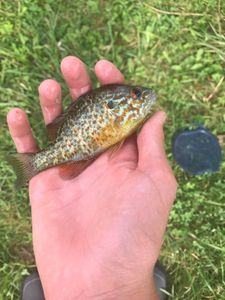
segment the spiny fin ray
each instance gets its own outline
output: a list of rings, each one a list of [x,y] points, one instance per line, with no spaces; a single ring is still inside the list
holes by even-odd
[[[63,114],[59,116],[54,120],[54,121],[46,126],[48,133],[50,141],[54,142],[57,136],[57,134],[64,121],[65,117]]]

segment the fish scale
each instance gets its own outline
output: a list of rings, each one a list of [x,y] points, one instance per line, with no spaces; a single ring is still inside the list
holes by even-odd
[[[151,89],[138,86],[121,85],[116,84],[112,85],[106,85],[91,91],[83,95],[77,100],[70,105],[68,109],[53,122],[49,127],[55,134],[54,140],[44,149],[37,153],[33,154],[16,154],[7,159],[13,164],[18,176],[17,182],[17,186],[21,185],[35,175],[44,170],[55,166],[77,162],[84,162],[94,158],[109,148],[125,139],[141,126],[147,120],[150,115],[152,107],[156,99],[156,95]]]

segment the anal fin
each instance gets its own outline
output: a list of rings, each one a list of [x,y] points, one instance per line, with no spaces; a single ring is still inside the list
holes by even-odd
[[[71,179],[76,177],[82,173],[93,161],[95,159],[88,159],[90,160],[80,161],[71,162],[58,166],[59,170],[59,174],[61,178],[66,179]]]

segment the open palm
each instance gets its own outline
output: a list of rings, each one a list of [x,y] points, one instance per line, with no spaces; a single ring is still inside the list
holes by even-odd
[[[163,125],[166,113],[158,112],[144,126],[139,135],[130,137],[118,151],[113,153],[109,150],[96,159],[86,170],[77,177],[69,180],[63,180],[59,175],[58,168],[53,168],[40,173],[31,180],[29,186],[29,192],[32,211],[33,239],[36,262],[42,282],[46,299],[76,299],[81,296],[82,300],[99,293],[109,293],[122,282],[142,288],[143,282],[147,284],[158,256],[167,222],[168,215],[176,193],[176,182],[165,155],[163,145]],[[25,113],[19,109],[15,108],[8,113],[8,124],[13,139],[19,152],[33,152],[38,150]],[[62,61],[61,68],[65,79],[70,89],[73,100],[92,87],[84,65],[77,57],[67,57]],[[61,90],[59,84],[53,80],[46,80],[39,87],[40,102],[46,124],[50,123],[61,111]],[[101,84],[116,83],[122,83],[124,79],[122,75],[116,67],[108,61],[102,60],[95,65],[96,74]]]

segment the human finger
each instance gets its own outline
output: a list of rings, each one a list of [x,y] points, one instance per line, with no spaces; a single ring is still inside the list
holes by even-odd
[[[36,142],[33,136],[32,132],[26,113],[22,110],[18,108],[14,108],[8,113],[7,117],[7,121],[10,133],[13,140],[16,146],[17,151],[21,153],[25,153],[34,152],[38,151],[38,147]]]
[[[65,80],[69,88],[72,99],[77,99],[78,97],[86,92],[91,89],[91,81],[86,69],[85,64],[78,58],[74,56],[67,56],[62,60],[61,65],[61,70]]]
[[[95,72],[98,79],[102,85],[118,83],[124,83],[124,77],[117,67],[114,64],[107,60],[101,60],[97,62],[95,66]]]
[[[153,166],[159,160],[164,164],[162,165],[167,165],[167,160],[165,155],[164,146],[164,139],[163,126],[166,116],[165,112],[158,112],[150,119],[146,122],[141,131],[139,135],[137,140],[138,144],[139,158],[139,167],[143,169],[147,169],[152,168],[152,164]]]
[[[161,190],[171,190],[171,195],[170,199],[174,201],[174,194],[176,190],[176,181],[166,156],[164,146],[164,138],[163,125],[165,121],[166,117],[165,112],[157,112],[144,126],[141,131],[139,135],[137,140],[139,157],[138,164],[138,168],[142,171],[149,175]]]
[[[52,79],[48,79],[43,81],[40,85],[38,89],[40,102],[41,107],[45,123],[45,124],[49,124],[50,123],[60,114],[62,110],[61,97],[61,88],[58,82]]]

